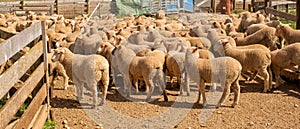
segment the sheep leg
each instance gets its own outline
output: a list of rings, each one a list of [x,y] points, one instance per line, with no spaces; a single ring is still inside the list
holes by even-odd
[[[95,83],[92,83],[88,84],[88,87],[92,88],[93,104],[92,108],[95,108],[97,105],[97,97],[98,99],[97,94],[98,96],[97,88],[97,84]]]
[[[154,89],[154,85],[153,81],[149,79],[150,80],[145,80],[146,84],[146,93],[147,95],[146,102],[150,102],[152,93]]]
[[[67,90],[69,77],[68,76],[66,73],[67,72],[63,69],[65,68],[61,68],[57,69],[57,70],[60,76],[61,75],[62,75],[64,79],[64,89]]]
[[[261,73],[264,79],[264,87],[263,92],[266,92],[270,90],[269,87],[269,75],[267,70],[266,69],[265,67],[262,71],[261,69]]]
[[[234,87],[233,86],[234,97],[234,101],[232,105],[232,109],[233,108],[237,105],[238,105],[239,100],[240,96],[240,86],[238,82],[238,78],[234,83],[233,85]]]
[[[223,93],[216,107],[217,108],[219,108],[224,101],[228,96],[230,92],[230,84],[226,81],[224,88]]]
[[[258,73],[256,70],[250,77],[249,81],[250,81],[254,80]]]
[[[203,81],[200,82],[200,88],[199,86],[200,90],[203,100],[203,105],[201,106],[206,107],[207,104],[205,92],[205,82]]]
[[[249,81],[250,79],[250,77],[244,73],[241,73],[241,75],[246,79],[244,80]]]
[[[133,79],[136,92],[137,95],[139,93],[138,80],[139,79]]]
[[[107,82],[105,83],[101,86],[102,92],[102,100],[100,104],[100,106],[104,104],[106,100],[107,93],[108,87],[108,83]]]
[[[273,88],[272,83],[273,75],[271,70],[271,66],[268,66],[267,71],[268,69],[269,79],[269,90],[271,90]]]
[[[83,98],[84,94],[83,93],[83,89],[84,85],[83,84],[85,83],[80,82],[76,83],[77,85],[77,90],[78,100],[81,100]]]
[[[212,87],[211,88],[212,92],[215,92],[217,87],[217,84],[216,83],[212,83]]]
[[[184,86],[186,87],[187,95],[188,96],[190,96],[190,92],[189,79],[187,73],[188,72],[184,72],[184,77],[183,75],[184,79]]]
[[[177,79],[178,77],[178,82],[176,83],[180,83],[179,84],[180,88],[179,86],[180,90],[180,95],[184,94],[183,93],[182,79],[180,78],[183,76],[178,76]]]

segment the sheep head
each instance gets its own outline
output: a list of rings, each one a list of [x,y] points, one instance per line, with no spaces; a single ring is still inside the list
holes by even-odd
[[[64,55],[66,51],[65,48],[59,48],[55,50],[54,49],[54,53],[51,59],[53,62],[60,61],[58,62],[62,62],[64,59]]]

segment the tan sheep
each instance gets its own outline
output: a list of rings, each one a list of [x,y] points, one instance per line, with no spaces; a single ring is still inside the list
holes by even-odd
[[[275,35],[279,37],[281,37],[288,43],[286,44],[291,44],[296,42],[300,42],[300,30],[295,30],[288,25],[286,24],[280,24],[276,29]]]
[[[50,82],[53,86],[54,85],[54,81],[55,75],[54,76],[55,71],[64,78],[64,89],[66,90],[68,86],[68,84],[69,78],[65,70],[63,65],[59,62],[54,62],[50,59],[53,57],[54,52],[53,50],[50,54],[49,52],[47,57],[48,57],[49,70]]]
[[[155,80],[159,82],[160,83],[159,88],[161,90],[165,88],[165,82],[164,75],[162,71],[163,69],[163,65],[154,57],[137,57],[133,51],[121,45],[121,46],[116,47],[112,54],[116,59],[117,57],[116,62],[119,70],[122,74],[124,82],[125,88],[124,86],[124,91],[128,90],[127,92],[127,96],[129,97],[131,93],[131,86],[130,82],[133,80],[144,80],[146,84],[146,90],[147,96],[146,101],[150,101],[151,97],[154,87],[154,82]],[[163,93],[165,102],[169,100],[168,99],[166,95],[166,91],[164,89]]]
[[[270,53],[261,49],[243,49],[233,48],[229,43],[228,39],[222,39],[221,38],[220,43],[222,43],[224,47],[225,55],[228,56],[232,57],[240,62],[242,66],[242,71],[251,71],[256,73],[257,72],[264,77],[264,85],[263,92],[267,92],[267,91],[271,90],[272,86],[272,78],[272,74],[270,70],[271,61],[271,57]]]
[[[269,27],[267,25],[263,24],[253,24],[249,26],[248,26],[246,30],[246,34],[249,35],[250,35],[266,27]]]
[[[266,27],[244,38],[236,38],[235,37],[237,46],[245,45],[256,44],[260,44],[264,45],[270,49],[270,50],[274,50],[277,49],[276,43],[278,38],[275,34],[276,29],[272,27]]]
[[[205,84],[206,83],[218,83],[220,80],[222,88],[224,88],[223,93],[216,107],[220,107],[229,94],[230,92],[230,87],[232,86],[234,94],[234,100],[232,106],[233,107],[234,107],[238,104],[240,95],[240,87],[238,81],[239,77],[241,73],[242,67],[240,63],[237,60],[230,57],[224,57],[209,59],[202,59],[200,58],[196,59],[192,56],[193,52],[197,52],[195,51],[191,52],[189,49],[186,53],[185,58],[186,78],[188,78],[196,82],[199,86],[199,91],[198,98],[196,103],[200,103],[200,98],[202,95],[203,101],[203,106],[206,106]],[[188,91],[189,89],[189,85],[187,85]],[[189,79],[185,79],[186,82]],[[197,69],[199,71],[194,71]],[[198,74],[195,76],[193,75]]]
[[[59,48],[54,51],[54,54],[51,60],[54,62],[59,61],[64,67],[66,71],[67,74],[77,87],[78,95],[79,100],[81,100],[84,94],[83,91],[84,83],[86,83],[88,87],[88,88],[92,90],[93,102],[93,107],[96,107],[97,103],[97,85],[101,85],[102,93],[102,100],[100,104],[101,105],[105,103],[106,96],[109,83],[109,66],[108,62],[103,56],[99,55],[83,55],[73,54],[69,49],[65,48]]]
[[[281,71],[286,68],[290,68],[294,66],[298,65],[298,69],[299,69],[300,63],[300,43],[295,43],[290,45],[289,45],[282,49],[276,50],[271,52],[272,65],[272,69],[275,75],[276,83],[275,88],[279,86],[279,85],[284,83],[285,82],[281,79],[280,74]]]

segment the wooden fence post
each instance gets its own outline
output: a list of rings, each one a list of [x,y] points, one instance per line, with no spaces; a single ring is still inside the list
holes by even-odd
[[[20,2],[21,6],[20,8],[23,10],[24,10],[25,1],[23,0]]]
[[[246,0],[243,0],[243,10],[247,9],[246,8]]]
[[[86,0],[86,2],[87,6],[86,4],[87,10],[87,14],[90,14],[90,0]]]
[[[296,25],[297,23],[297,29],[300,29],[300,0],[297,0],[296,7],[296,12],[297,20]]]
[[[42,34],[43,49],[44,65],[45,79],[46,83],[47,95],[47,105],[48,119],[50,119],[50,93],[49,91],[51,88],[49,84],[48,66],[48,56],[47,58],[48,53],[48,48],[46,33],[46,22],[44,21],[41,22]],[[51,51],[51,47],[49,50],[50,51]]]
[[[56,8],[56,13],[59,14],[59,4],[58,0],[55,0]]]
[[[287,4],[285,5],[286,11],[284,12],[288,13],[289,11],[289,4]]]

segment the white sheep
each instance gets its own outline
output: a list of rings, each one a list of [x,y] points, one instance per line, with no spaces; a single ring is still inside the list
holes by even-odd
[[[107,91],[109,83],[109,64],[108,62],[103,56],[99,55],[83,55],[73,54],[69,49],[65,48],[59,48],[55,50],[52,59],[53,62],[59,61],[64,67],[68,75],[77,87],[78,99],[81,100],[84,94],[83,91],[84,84],[85,82],[90,90],[91,88],[93,99],[93,107],[96,107],[97,103],[97,85],[100,85],[102,90],[102,100],[100,104],[101,105],[105,103]]]
[[[276,81],[276,83],[275,88],[279,86],[279,85],[284,83],[280,76],[280,72],[285,68],[290,68],[294,66],[298,65],[298,69],[299,69],[300,63],[300,43],[295,43],[290,45],[289,45],[282,49],[276,50],[271,52],[271,56],[272,62],[271,67],[272,65],[272,70],[273,70]]]

